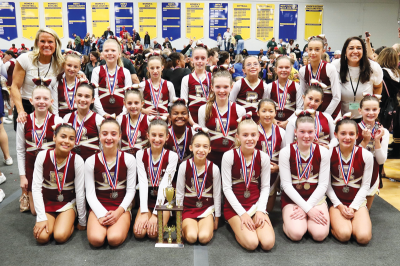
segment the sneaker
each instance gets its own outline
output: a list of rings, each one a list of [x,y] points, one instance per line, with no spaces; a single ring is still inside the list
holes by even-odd
[[[8,124],[14,123],[12,122],[14,121],[7,119],[9,118],[4,117],[3,119],[3,123]]]
[[[8,157],[10,158],[4,160],[4,163],[9,166],[10,165],[14,164],[13,163],[13,161],[12,157]]]
[[[19,200],[20,204],[20,212],[23,212],[30,211],[29,198],[28,194],[22,194]]]
[[[5,197],[5,194],[3,190],[1,188],[0,191],[0,204],[2,202]]]
[[[0,184],[4,183],[6,181],[6,177],[5,177],[4,173],[1,173],[0,178]]]
[[[13,120],[13,115],[11,114],[12,115],[8,115],[8,118],[11,120]]]

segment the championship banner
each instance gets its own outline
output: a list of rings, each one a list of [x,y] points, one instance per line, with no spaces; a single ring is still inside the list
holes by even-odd
[[[256,39],[264,42],[270,40],[274,35],[274,20],[275,8],[275,4],[258,4],[256,5],[257,13],[257,26]]]
[[[233,26],[233,30],[232,32],[239,35],[245,40],[250,39],[251,25],[251,4],[233,4],[233,18],[234,22]]]
[[[186,3],[186,38],[196,40],[204,38],[204,3]]]
[[[146,30],[151,38],[149,39],[153,39],[157,38],[157,3],[138,3],[139,9],[139,32],[140,36],[145,36]]]
[[[69,38],[75,39],[74,38],[73,34],[75,33],[82,38],[86,37],[87,32],[86,15],[86,3],[84,2],[68,2],[67,4],[68,20],[68,28],[69,32],[68,34]],[[100,36],[95,36],[97,37],[101,37],[102,33]]]
[[[122,26],[125,26],[125,30],[131,35],[129,36],[133,36],[133,3],[123,2],[115,2],[114,4],[115,16],[115,33],[117,37],[119,37]]]
[[[109,27],[110,27],[109,14],[109,3],[91,3],[92,13],[92,34],[95,34],[95,36],[102,36],[105,30],[106,32],[108,26]],[[86,32],[84,35],[79,37],[83,38],[86,36]]]
[[[316,36],[323,33],[322,32],[323,11],[323,5],[306,5],[305,20],[305,34],[304,39],[306,40],[311,36]]]
[[[167,37],[170,41],[175,40],[181,38],[181,3],[175,2],[169,2],[165,3],[162,3],[162,37],[165,38]]]
[[[62,12],[62,2],[46,2],[45,1],[44,6],[45,26],[54,30],[57,34],[60,39],[64,37]]]
[[[215,40],[217,40],[218,34],[220,33],[223,39],[223,35],[228,27],[228,4],[226,3],[210,3],[209,6],[209,38]]]
[[[36,2],[20,2],[21,14],[22,33],[23,37],[27,39],[34,40],[36,36],[36,34],[39,29],[39,16],[38,3]]]
[[[296,40],[297,38],[297,27],[298,9],[298,5],[296,4],[281,4],[279,10],[279,38],[284,40],[283,41],[287,43],[288,43],[290,39]]]
[[[18,37],[17,33],[15,5],[15,3],[9,2],[1,2],[0,5],[0,39],[4,39],[5,40],[10,41],[17,38]]]

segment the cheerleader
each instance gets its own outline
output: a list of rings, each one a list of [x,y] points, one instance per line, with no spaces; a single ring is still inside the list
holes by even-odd
[[[207,52],[206,48],[200,47],[193,48],[192,57],[194,67],[194,71],[193,73],[182,78],[181,93],[180,97],[187,101],[190,114],[190,124],[199,123],[198,114],[199,109],[202,105],[206,104],[209,98],[210,94],[210,90],[212,75],[206,71],[206,64],[208,63]]]
[[[147,137],[147,133],[149,121],[148,120],[148,116],[142,112],[144,103],[143,93],[137,89],[134,88],[126,90],[125,95],[124,102],[124,106],[128,113],[129,114],[117,116],[117,122],[120,124],[122,132],[121,146],[121,150],[129,153],[135,156],[137,151],[142,149],[146,146],[148,142]]]
[[[237,119],[247,113],[244,108],[234,102],[229,102],[229,94],[232,88],[232,79],[231,74],[227,71],[223,70],[217,72],[213,75],[211,93],[206,105],[201,106],[198,112],[198,119],[200,127],[204,127],[208,128],[210,133],[212,150],[209,154],[207,158],[219,167],[221,166],[221,161],[223,154],[233,146],[236,131],[238,123]]]
[[[176,197],[178,205],[183,205],[183,221],[182,225],[183,235],[187,242],[194,244],[197,240],[202,244],[206,244],[212,239],[214,230],[217,230],[219,219],[221,215],[221,180],[219,168],[214,164],[206,159],[211,150],[211,145],[210,138],[207,133],[200,131],[193,136],[189,149],[194,153],[193,158],[187,160],[180,165],[177,180]]]
[[[331,172],[331,181],[327,191],[327,194],[332,204],[329,210],[333,236],[341,242],[347,242],[353,236],[359,244],[367,244],[370,240],[372,236],[372,226],[368,210],[366,207],[367,202],[366,197],[370,188],[371,180],[374,164],[373,155],[367,150],[355,145],[359,130],[356,123],[352,120],[346,118],[336,123],[335,133],[340,144],[332,150],[330,170]]]
[[[276,105],[273,100],[264,98],[258,104],[257,113],[259,117],[259,123],[258,127],[259,135],[260,136],[257,142],[256,148],[268,154],[270,161],[271,174],[270,181],[270,188],[267,209],[268,213],[272,211],[274,206],[276,197],[276,193],[279,188],[279,167],[278,163],[279,159],[279,154],[280,150],[286,146],[285,137],[285,130],[277,125],[274,124],[276,115]]]
[[[257,105],[260,100],[265,97],[265,92],[267,85],[263,80],[259,79],[259,72],[262,70],[256,56],[250,56],[246,57],[243,63],[243,71],[246,75],[246,77],[239,80],[234,84],[231,92],[229,98],[231,102],[236,102],[245,108],[246,112],[252,112],[254,121],[258,122],[259,117],[257,115]]]
[[[308,48],[309,64],[304,66],[299,70],[300,80],[300,90],[304,93],[308,87],[312,85],[311,82],[318,82],[323,89],[324,93],[323,102],[320,107],[319,111],[328,113],[334,118],[336,118],[339,112],[341,107],[340,103],[341,99],[341,90],[337,73],[335,67],[329,63],[322,61],[321,57],[325,51],[324,46],[326,42],[326,37],[323,35],[308,37]]]
[[[86,207],[84,187],[84,161],[80,156],[71,151],[75,144],[75,140],[76,136],[75,131],[70,125],[64,124],[60,124],[55,127],[53,139],[55,144],[55,149],[43,151],[39,153],[35,162],[35,167],[33,175],[32,189],[32,193],[35,209],[37,214],[35,226],[33,230],[34,236],[39,244],[46,244],[52,235],[57,243],[65,243],[70,237],[74,230],[74,223],[76,215],[76,205],[79,216],[77,230],[86,230]]]
[[[137,161],[140,198],[140,207],[138,210],[133,229],[136,238],[143,238],[147,235],[154,240],[157,236],[157,212],[154,207],[157,205],[163,205],[165,200],[164,194],[164,190],[172,180],[177,167],[178,158],[177,154],[164,148],[164,146],[169,136],[167,124],[160,117],[154,118],[149,119],[152,120],[148,128],[148,132],[147,136],[150,144],[150,148],[138,151],[136,155]],[[163,215],[163,226],[165,226],[169,220],[170,212],[164,210]]]
[[[286,133],[285,138],[288,144],[295,142],[295,126],[297,118],[297,115],[305,111],[309,113],[315,120],[315,124],[316,132],[314,141],[325,148],[330,149],[338,144],[337,140],[334,134],[334,123],[332,117],[328,113],[324,112],[317,111],[322,102],[323,96],[323,90],[317,85],[310,86],[302,97],[304,104],[304,111],[297,110],[294,116],[289,119],[286,129]]]
[[[277,80],[267,85],[265,94],[263,98],[268,98],[273,100],[276,104],[278,108],[277,112],[276,121],[279,126],[285,129],[287,125],[290,118],[293,117],[294,112],[303,105],[302,92],[299,90],[300,86],[296,82],[289,80],[291,69],[291,64],[290,59],[286,56],[281,56],[276,59],[276,71],[278,78]]]
[[[50,89],[44,85],[40,85],[33,88],[32,98],[30,98],[30,102],[34,108],[34,112],[27,116],[27,120],[26,123],[17,123],[17,136],[16,141],[18,166],[20,178],[20,186],[22,190],[22,195],[20,199],[20,211],[23,212],[30,210],[33,215],[36,215],[32,194],[32,183],[35,160],[38,154],[42,150],[52,149],[54,147],[52,126],[63,122],[63,119],[57,116],[52,114],[52,110],[51,106],[53,102]]]
[[[77,108],[77,110],[64,116],[64,121],[72,125],[76,132],[75,146],[73,150],[76,154],[78,154],[85,160],[91,156],[99,151],[99,139],[100,125],[104,119],[104,118],[89,109],[94,102],[94,90],[92,86],[88,84],[80,84],[76,90],[75,101]]]
[[[95,154],[88,158],[85,163],[85,183],[87,200],[91,210],[89,214],[87,229],[87,236],[90,244],[95,247],[99,247],[103,245],[106,238],[110,246],[119,246],[125,241],[130,227],[131,215],[130,211],[136,190],[136,162],[134,156],[125,152],[118,150],[118,145],[121,138],[121,130],[118,123],[113,119],[107,119],[101,123],[99,136],[102,147],[102,151]]]
[[[123,63],[121,57],[121,46],[116,39],[111,38],[104,42],[102,55],[106,62],[106,65],[101,65],[93,69],[92,73],[91,82],[96,86],[95,93],[95,100],[94,105],[98,114],[107,117],[111,114],[119,115],[123,110],[124,88],[128,87],[132,85],[132,81],[129,70],[123,67]]]
[[[356,143],[371,152],[374,157],[373,170],[370,187],[367,196],[367,206],[370,211],[376,193],[379,189],[379,182],[380,184],[379,176],[381,173],[380,166],[382,167],[387,158],[388,145],[389,141],[389,131],[377,122],[376,122],[380,111],[379,102],[381,95],[371,95],[364,93],[364,98],[361,100],[360,105],[359,112],[362,117],[362,121],[358,125],[358,137]]]
[[[325,196],[329,181],[329,164],[330,154],[327,149],[317,144],[313,143],[315,135],[315,125],[314,118],[307,112],[302,112],[296,120],[295,133],[298,141],[288,145],[280,151],[279,162],[280,176],[282,192],[281,197],[281,203],[283,219],[283,229],[285,234],[293,241],[300,241],[307,230],[315,241],[323,241],[329,233],[329,216]]]
[[[225,152],[222,159],[222,177],[223,189],[225,197],[224,210],[224,215],[229,224],[234,232],[236,239],[242,247],[248,250],[253,250],[257,248],[260,243],[262,250],[271,250],[275,243],[275,234],[266,210],[270,184],[270,160],[267,154],[259,150],[255,149],[259,136],[257,123],[250,119],[246,119],[240,122],[237,129],[236,138],[235,149]],[[252,118],[249,114],[247,118]]]

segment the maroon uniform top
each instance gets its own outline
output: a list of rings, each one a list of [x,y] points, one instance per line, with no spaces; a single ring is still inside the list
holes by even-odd
[[[65,88],[64,86],[65,80],[62,76],[62,78],[58,80],[58,85],[57,89],[58,95],[58,107],[59,115],[62,119],[66,114],[76,111],[75,104],[74,102],[73,104],[73,108],[71,111],[68,107],[65,97]],[[79,87],[80,83],[77,79],[76,87],[71,88],[66,87],[68,92],[68,96],[71,100],[75,92],[74,89]]]
[[[115,103],[113,104],[110,103],[110,95],[108,83],[107,78],[107,73],[106,66],[100,66],[99,77],[98,86],[99,84],[99,98],[105,112],[109,114],[117,114],[117,115],[121,113],[123,109],[123,102],[125,93],[123,89],[125,86],[125,78],[131,78],[129,77],[125,77],[124,72],[124,67],[118,67],[118,71],[117,80],[115,83],[114,95]],[[110,80],[112,84],[114,83],[115,74],[110,76]]]
[[[198,114],[197,114],[199,107],[207,103],[206,97],[200,84],[198,79],[193,77],[194,73],[189,75],[188,84],[188,106],[191,116],[195,123],[198,123]],[[208,92],[209,94],[209,89],[206,77],[202,82],[204,90]],[[208,80],[211,86],[212,74],[206,71],[206,75],[208,75]]]
[[[287,96],[284,110],[283,111],[284,117],[279,118],[281,117],[276,116],[275,119],[281,121],[286,121],[296,110],[296,94],[297,96],[296,84],[293,80],[288,88]],[[274,101],[277,105],[277,112],[279,107],[279,103],[277,91],[277,87],[279,88],[279,92],[281,99],[282,99],[284,91],[276,85],[278,81],[274,81],[271,88],[270,99]]]
[[[324,144],[329,145],[331,140],[330,137],[330,127],[328,119],[327,119],[323,113],[324,112],[318,111],[320,112],[317,112],[315,119],[317,119],[317,115],[318,115],[320,123],[319,142]]]
[[[121,128],[122,132],[121,146],[121,150],[125,151],[135,156],[137,151],[144,148],[145,146],[148,142],[147,137],[148,126],[147,119],[148,121],[147,115],[143,114],[141,115],[139,123],[138,128],[137,138],[133,148],[130,148],[128,138],[128,132],[127,130],[129,126],[129,117],[128,119],[129,114],[122,116]],[[134,133],[135,125],[131,125],[131,135]]]
[[[13,72],[15,67],[15,59],[12,59],[9,61],[10,65],[7,71],[7,75],[8,75],[6,84],[8,85],[6,86],[11,86],[12,84],[13,77],[11,76],[13,76]]]
[[[258,104],[259,100],[261,100],[264,94],[264,82],[261,80],[254,90],[250,87],[245,78],[241,78],[241,87],[239,92],[237,96],[236,102],[241,105],[246,109],[246,113],[250,111],[252,112],[252,119],[256,122],[258,122],[259,118],[257,114],[257,107],[253,106]]]
[[[160,96],[158,103],[158,109],[156,110],[155,107],[154,102],[153,104],[150,86],[150,79],[149,79],[145,81],[145,86],[143,91],[144,101],[144,107],[142,108],[146,109],[149,107],[153,107],[154,111],[155,110],[162,114],[164,113],[168,113],[168,109],[169,95],[168,85],[166,80],[161,79],[162,86]],[[154,90],[155,96],[158,97],[158,95],[160,88],[156,89],[158,90]],[[157,99],[153,99],[155,102],[156,100]]]
[[[191,152],[189,148],[193,135],[192,129],[190,126],[186,126],[187,133],[186,140],[186,146],[185,144],[183,135],[181,138],[181,142],[179,143],[178,139],[172,134],[172,126],[169,126],[169,135],[170,135],[166,143],[165,148],[170,150],[173,151],[178,154],[178,167],[181,162],[191,157]],[[174,136],[177,143],[181,153],[184,148],[184,144],[185,146],[185,151],[182,158],[181,159],[181,155],[177,150],[174,141]]]

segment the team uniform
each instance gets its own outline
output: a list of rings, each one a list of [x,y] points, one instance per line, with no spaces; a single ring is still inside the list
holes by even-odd
[[[257,112],[258,103],[264,96],[267,85],[263,80],[258,79],[258,84],[254,88],[250,85],[248,80],[245,78],[243,78],[234,83],[231,93],[230,94],[229,98],[231,102],[235,102],[245,108],[246,112],[252,111],[252,119],[257,123],[259,119]]]
[[[202,80],[198,78],[195,72],[190,74],[183,77],[181,85],[181,93],[180,98],[184,99],[188,104],[189,111],[194,123],[199,123],[198,114],[199,108],[207,102],[209,96],[211,84],[212,74],[207,71]]]
[[[269,135],[265,132],[263,127],[259,123],[258,128],[259,134],[259,138],[256,145],[256,149],[258,149],[266,153],[269,157],[271,162],[279,164],[279,154],[280,150],[286,146],[285,135],[285,130],[277,125],[272,125],[273,130]],[[271,173],[270,180],[270,189],[269,194],[270,196],[274,195],[277,189],[277,185],[279,182],[279,173]]]
[[[365,207],[367,202],[366,197],[370,188],[374,160],[372,154],[368,151],[359,146],[355,146],[352,156],[351,155],[347,158],[343,158],[343,157],[339,150],[339,147],[335,147],[332,152],[330,169],[331,175],[331,183],[328,188],[327,193],[332,205],[336,207],[341,204],[354,209],[357,210],[361,207]],[[344,177],[341,169],[343,166]],[[340,161],[342,161],[342,167]]]
[[[253,160],[245,163],[246,172],[249,179],[245,179],[242,170],[241,153],[240,148],[236,149],[230,150],[223,155],[221,172],[222,176],[223,189],[225,197],[224,204],[224,216],[225,220],[228,220],[236,215],[240,216],[247,212],[251,218],[258,210],[265,214],[268,201],[268,197],[270,188],[270,161],[268,155],[259,150],[255,149],[253,155]],[[246,180],[248,180],[248,187],[246,184]]]
[[[169,103],[171,103],[175,96],[175,92],[173,84],[169,81],[161,79],[159,87],[155,88],[152,84],[151,79],[147,79],[139,84],[139,88],[143,93],[144,100],[144,104],[143,108],[145,109],[149,108],[156,111],[160,114],[164,114],[168,113],[168,107]]]
[[[212,149],[207,158],[215,164],[220,167],[221,165],[221,160],[224,153],[232,148],[235,140],[235,135],[237,130],[238,124],[237,120],[246,114],[246,112],[244,108],[234,102],[229,102],[228,108],[224,113],[220,113],[215,102],[212,108],[212,114],[210,118],[207,122],[205,121],[206,111],[206,105],[201,106],[198,112],[198,123],[201,127],[205,127],[209,129],[209,133],[211,141],[211,145]]]
[[[129,153],[135,156],[138,150],[142,150],[148,142],[147,135],[148,127],[149,123],[147,115],[141,113],[138,119],[134,125],[130,118],[130,114],[122,115],[118,116],[116,120],[120,124],[122,133],[121,142],[121,150]]]
[[[117,66],[116,72],[112,75],[108,72],[107,65],[102,65],[93,69],[91,79],[91,83],[95,84],[99,88],[95,88],[95,100],[94,105],[98,114],[102,116],[106,114],[114,114],[118,115],[122,113],[124,104],[123,104],[125,92],[125,88],[132,85],[132,81],[129,70],[125,68]]]
[[[385,128],[383,128],[384,134],[380,140],[381,144],[381,149],[374,149],[375,141],[373,137],[371,137],[370,141],[367,145],[366,149],[371,152],[374,158],[372,176],[369,190],[367,196],[374,196],[378,190],[380,181],[379,180],[379,166],[384,164],[387,158],[387,153],[389,141],[389,131]],[[365,129],[365,125],[361,121],[358,125],[358,137],[356,143],[357,146],[362,142],[363,138],[362,133],[363,129]]]
[[[339,77],[334,66],[324,61],[321,61],[315,77],[313,75],[310,64],[301,68],[299,72],[300,78],[300,91],[304,94],[306,90],[310,85],[311,78],[319,81],[324,92],[323,101],[319,108],[319,111],[328,113],[335,119],[339,113],[341,109],[341,88],[339,82]],[[302,103],[302,105],[300,109],[304,108]]]
[[[5,65],[2,65],[2,69],[4,67],[5,70],[7,74],[7,81],[6,83],[7,87],[11,87],[13,78],[13,72],[15,67],[16,61],[16,59],[12,58],[7,62],[3,64]]]
[[[65,72],[61,78],[57,80],[57,82],[53,88],[53,97],[54,101],[52,105],[53,109],[53,113],[59,115],[62,119],[66,115],[73,112],[77,110],[77,106],[74,100],[75,98],[76,90],[79,86],[81,84],[78,78],[75,78],[75,82],[73,86],[68,86],[65,77]]]
[[[329,182],[330,152],[325,148],[317,144],[312,144],[312,150],[307,157],[300,155],[300,158],[297,157],[297,143],[293,143],[280,150],[279,165],[282,191],[281,198],[281,206],[282,210],[287,204],[296,204],[306,213],[315,206],[325,203],[325,195]],[[305,172],[304,176],[300,179],[303,169]],[[301,159],[301,164],[296,161]],[[301,166],[299,170],[297,169],[298,165]],[[305,167],[310,163],[309,168]],[[307,169],[310,169],[309,173]]]
[[[42,150],[54,149],[53,132],[52,126],[63,123],[63,119],[48,112],[46,118],[42,124],[38,124],[35,117],[35,112],[34,112],[27,116],[27,123],[17,123],[17,138],[16,140],[19,175],[25,175],[28,181],[28,191],[31,191],[32,187],[32,183],[35,160],[38,154]]]
[[[76,139],[75,143],[74,152],[78,154],[86,161],[86,159],[99,151],[99,144],[100,146],[99,138],[100,126],[104,118],[90,110],[86,116],[85,115],[83,125],[78,115],[76,110],[72,113],[68,113],[64,118],[64,121],[71,124],[74,128],[76,132]]]
[[[156,215],[158,213],[155,209],[156,204],[159,205],[161,200],[161,205],[163,205],[165,200],[164,194],[164,190],[167,186],[169,177],[173,178],[177,167],[178,158],[177,154],[169,150],[164,149],[157,160],[153,161],[150,148],[140,150],[136,153],[139,184],[140,200],[140,205],[141,213],[148,212],[151,208],[151,212]]]
[[[135,195],[136,189],[136,162],[134,156],[125,152],[119,151],[118,154],[118,159],[111,163],[107,163],[107,167],[105,167],[104,160],[101,152],[94,154],[87,159],[85,163],[85,178],[86,196],[89,206],[96,216],[99,219],[105,216],[108,211],[115,211],[118,207],[122,207],[126,211],[130,211],[132,205],[132,201]],[[110,180],[110,178],[115,180]]]
[[[188,159],[192,157],[192,153],[189,148],[190,144],[191,144],[192,138],[195,134],[196,133],[192,127],[188,126],[186,126],[185,131],[185,133],[178,139],[175,134],[172,126],[168,126],[170,127],[168,128],[170,137],[168,139],[166,143],[165,148],[177,153],[179,162],[178,164],[182,163],[183,161]]]
[[[39,153],[35,162],[35,169],[33,174],[32,193],[35,208],[37,215],[36,222],[47,221],[46,213],[60,213],[72,209],[78,212],[78,221],[81,226],[86,226],[86,208],[84,180],[84,160],[79,156],[72,152],[69,155],[67,159],[63,161],[61,165],[56,164],[54,157],[54,150],[46,150]],[[61,190],[59,187],[57,178],[63,186]],[[63,176],[66,170],[66,177]],[[54,170],[57,166],[57,172]]]
[[[180,164],[177,180],[176,199],[183,203],[183,220],[187,218],[196,219],[204,218],[211,214],[215,213],[215,217],[221,217],[221,178],[219,168],[210,161],[206,161],[207,165],[203,171],[198,171],[196,167],[192,167],[194,163],[193,159],[189,159]]]

